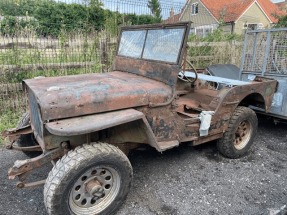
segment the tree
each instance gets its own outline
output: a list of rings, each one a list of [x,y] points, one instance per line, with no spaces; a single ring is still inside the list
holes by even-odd
[[[280,16],[282,17],[278,17],[278,22],[275,26],[275,27],[280,28],[287,27],[287,16]]]
[[[161,13],[161,8],[159,0],[149,0],[147,5],[149,9],[150,9],[153,16],[158,19],[159,23],[160,22],[162,18]]]

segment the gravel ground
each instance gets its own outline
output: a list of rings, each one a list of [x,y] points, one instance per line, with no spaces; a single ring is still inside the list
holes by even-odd
[[[152,149],[132,151],[129,157],[134,169],[134,178],[131,190],[125,203],[119,211],[117,215],[134,214],[154,215],[181,214],[254,214],[283,215],[287,214],[287,124],[274,125],[263,117],[259,124],[259,131],[253,148],[249,154],[241,159],[233,160],[227,159],[218,154],[214,142],[195,147],[191,147],[186,144],[161,154]],[[21,214],[34,215],[46,214],[43,201],[42,188],[18,190],[14,185],[15,181],[7,180],[6,172],[16,159],[23,159],[27,158],[21,153],[2,149],[0,153],[0,161],[2,168],[0,175],[0,215]],[[39,180],[44,179],[51,166],[35,173],[31,180]]]

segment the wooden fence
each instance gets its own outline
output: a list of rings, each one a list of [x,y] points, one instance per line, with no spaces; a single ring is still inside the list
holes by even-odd
[[[189,42],[188,45],[190,51],[189,52],[189,60],[199,67],[207,67],[208,65],[217,64],[233,64],[238,66],[239,67],[241,62],[241,58],[243,45],[243,42],[233,41],[229,41],[231,42]]]

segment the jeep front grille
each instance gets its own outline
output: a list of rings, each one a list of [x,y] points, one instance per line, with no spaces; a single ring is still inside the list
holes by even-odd
[[[38,135],[42,138],[43,136],[43,131],[42,124],[43,124],[41,119],[40,112],[37,101],[35,96],[31,90],[28,90],[29,103],[30,107],[30,118],[32,126],[32,127],[37,134]]]

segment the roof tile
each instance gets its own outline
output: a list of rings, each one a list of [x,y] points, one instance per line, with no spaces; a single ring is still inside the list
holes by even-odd
[[[286,15],[286,13],[282,12],[276,5],[269,0],[201,0],[201,1],[205,6],[213,15],[218,21],[230,22],[235,21],[246,11],[251,4],[257,1],[268,17],[272,22],[277,22],[277,18],[273,15],[275,14],[280,15]]]

